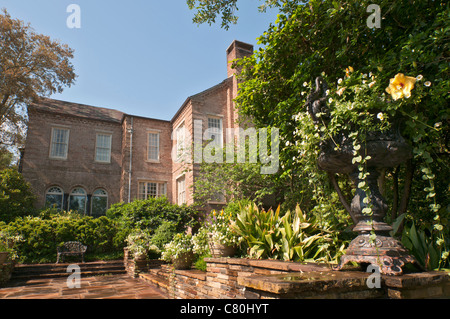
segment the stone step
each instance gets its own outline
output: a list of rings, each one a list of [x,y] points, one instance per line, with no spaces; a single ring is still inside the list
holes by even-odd
[[[11,280],[24,280],[56,278],[67,277],[70,273],[67,272],[68,267],[74,264],[79,266],[81,270],[81,274],[83,277],[87,277],[111,274],[125,274],[126,272],[122,259],[117,261],[106,261],[96,262],[80,263],[48,264],[24,265],[16,265],[12,276]]]

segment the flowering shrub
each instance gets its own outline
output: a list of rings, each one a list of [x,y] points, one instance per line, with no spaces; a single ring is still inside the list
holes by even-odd
[[[238,236],[236,232],[233,231],[231,227],[232,219],[232,213],[226,213],[222,210],[219,214],[215,211],[212,211],[212,213],[209,217],[209,219],[204,226],[209,234],[211,240],[220,244],[227,246],[235,246],[239,245],[242,241],[242,237]]]
[[[164,250],[161,256],[163,260],[170,262],[182,256],[187,253],[193,253],[192,235],[183,233],[178,233],[180,234],[176,234],[171,242],[165,245]]]
[[[201,256],[209,255],[210,251],[208,243],[208,229],[204,227],[201,227],[198,232],[194,235],[192,239],[194,252],[198,255]]]
[[[151,258],[160,254],[159,248],[155,245],[151,244],[152,239],[151,235],[147,232],[140,230],[136,230],[129,235],[126,240],[129,251],[135,258],[139,256],[143,256]]]

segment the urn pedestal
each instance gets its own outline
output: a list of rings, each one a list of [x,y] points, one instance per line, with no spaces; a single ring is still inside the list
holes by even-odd
[[[415,264],[420,268],[415,258],[411,256],[401,243],[390,235],[392,227],[384,222],[384,218],[388,210],[388,205],[379,190],[378,179],[382,169],[397,166],[412,157],[412,151],[409,145],[398,134],[390,135],[380,134],[367,142],[361,152],[370,158],[365,165],[369,174],[364,180],[364,184],[369,194],[359,187],[363,181],[359,178],[360,172],[357,165],[352,163],[353,155],[353,148],[351,143],[336,151],[330,147],[319,155],[318,164],[320,168],[332,174],[341,173],[348,174],[356,187],[355,195],[350,206],[350,214],[356,226],[352,229],[359,234],[350,244],[345,254],[341,259],[340,264],[334,269],[341,270],[348,262],[354,262],[364,265],[371,264],[380,268],[380,273],[390,275],[401,275],[403,271],[402,267],[407,263]],[[369,196],[372,210],[371,216],[362,212],[369,205],[363,199]]]

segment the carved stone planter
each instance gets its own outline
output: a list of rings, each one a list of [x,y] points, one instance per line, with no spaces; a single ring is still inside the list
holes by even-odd
[[[402,267],[407,263],[413,263],[418,265],[416,260],[408,252],[399,241],[390,236],[391,226],[384,222],[384,218],[388,210],[388,205],[379,190],[377,181],[381,170],[399,165],[412,157],[412,149],[401,136],[398,129],[394,127],[391,131],[383,133],[373,133],[367,139],[365,145],[361,148],[360,153],[370,157],[366,164],[369,175],[365,181],[368,185],[373,215],[369,216],[361,212],[369,205],[362,201],[368,196],[363,189],[359,188],[360,183],[358,166],[352,163],[353,156],[353,146],[352,141],[343,135],[335,138],[341,146],[337,151],[331,141],[321,146],[321,153],[318,158],[318,166],[332,176],[337,173],[349,175],[356,188],[355,195],[350,205],[341,200],[349,212],[355,224],[354,231],[360,233],[349,246],[339,265],[336,269],[341,270],[347,263],[352,261],[362,264],[371,264],[380,268],[382,274],[399,275],[403,273]],[[319,77],[316,81],[317,90],[308,100],[310,104],[308,109],[314,121],[315,117],[314,112],[327,112],[325,91],[320,98],[320,89],[324,90],[328,86]],[[370,236],[373,231],[377,238],[371,241]],[[334,183],[335,188],[339,192],[338,186]]]

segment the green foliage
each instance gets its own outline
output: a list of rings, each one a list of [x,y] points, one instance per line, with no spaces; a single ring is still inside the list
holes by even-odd
[[[209,235],[208,237],[209,230],[205,227],[201,227],[193,237],[192,239],[193,245],[193,249],[196,254],[200,256],[203,256],[210,255],[210,250],[208,240],[209,242]]]
[[[169,262],[174,261],[172,260],[183,256],[186,254],[193,254],[193,248],[192,235],[184,233],[177,233],[173,238],[171,242],[165,245],[165,249],[162,255],[162,259]]]
[[[132,229],[140,229],[148,231],[152,235],[159,226],[165,221],[172,222],[175,226],[177,232],[184,231],[189,226],[195,226],[196,220],[198,213],[194,208],[186,206],[181,206],[170,203],[167,198],[155,198],[147,200],[137,200],[128,204],[122,203],[115,204],[107,211],[106,216],[111,219],[117,220],[121,235],[123,241]]]
[[[402,235],[402,243],[408,248],[419,263],[427,270],[434,270],[443,267],[448,267],[449,263],[449,257],[447,252],[442,252],[442,244],[438,245],[436,239],[439,239],[439,234],[434,231],[427,229],[418,229],[413,221],[411,226],[405,226]]]
[[[167,221],[163,221],[159,227],[155,230],[154,235],[153,235],[151,240],[152,244],[156,245],[161,251],[167,243],[169,243],[177,232],[176,225],[174,222]]]
[[[236,24],[238,20],[236,13],[238,11],[237,0],[187,0],[188,7],[192,10],[194,9],[197,11],[193,19],[193,22],[198,24],[207,23],[210,25],[216,23],[217,16],[220,14],[221,23],[221,27],[228,30],[231,24]],[[265,12],[268,7],[277,7],[290,5],[289,1],[279,0],[265,0],[263,4],[259,6],[259,12]],[[291,1],[296,3],[299,1]]]
[[[19,261],[25,263],[31,263],[52,262],[56,261],[56,249],[65,242],[72,241],[78,241],[88,246],[88,254],[98,254],[115,252],[123,248],[123,242],[117,245],[115,239],[117,232],[116,222],[104,216],[96,218],[67,213],[63,213],[59,215],[54,214],[41,217],[33,217],[29,216],[17,218],[16,220],[8,224],[0,225],[0,230],[19,235],[24,239],[15,246],[19,257]]]
[[[261,204],[266,196],[279,193],[279,186],[276,181],[272,176],[261,174],[261,170],[263,166],[260,162],[250,162],[249,157],[258,158],[258,154],[253,154],[248,148],[248,143],[246,143],[246,161],[238,160],[238,151],[235,147],[234,160],[229,160],[229,155],[227,155],[227,146],[220,150],[223,152],[223,158],[228,160],[221,163],[203,161],[200,165],[200,173],[194,184],[195,191],[194,198],[197,206],[201,206],[210,201],[224,201],[229,202],[242,200],[248,198]],[[219,194],[222,199],[218,199]]]
[[[146,231],[138,229],[131,232],[126,239],[127,247],[131,255],[135,257],[135,258],[139,256],[143,256],[150,259],[155,259],[159,258],[161,252],[159,248],[155,245],[151,244],[151,235]]]
[[[300,197],[303,206],[307,211],[326,214],[334,190],[329,187],[328,176],[317,168],[317,158],[320,150],[319,145],[326,138],[330,139],[338,132],[356,133],[353,146],[357,148],[363,145],[368,128],[374,129],[378,126],[387,127],[399,122],[402,135],[413,148],[414,156],[410,170],[413,175],[409,205],[404,205],[404,210],[414,218],[442,230],[445,211],[448,206],[448,182],[449,178],[448,153],[449,110],[448,105],[450,86],[449,51],[450,28],[448,24],[450,5],[443,1],[379,1],[383,20],[380,29],[370,29],[366,22],[370,14],[366,10],[372,2],[367,0],[339,2],[331,0],[314,0],[304,4],[293,0],[288,1],[275,22],[258,40],[261,47],[254,55],[237,63],[242,70],[240,90],[236,102],[241,115],[252,118],[257,127],[276,127],[280,129],[281,140],[280,159],[282,170],[278,178],[287,184],[292,181],[291,186],[285,194],[286,199]],[[315,125],[306,111],[306,99],[312,88],[315,78],[322,74],[330,85],[328,102],[333,119],[329,126]],[[386,91],[392,79],[400,73],[417,79],[411,94],[395,100]],[[450,251],[445,239],[445,231],[434,239],[440,242],[443,253]],[[338,182],[347,187],[342,191],[351,196],[351,185],[340,175]],[[401,190],[402,186],[392,182],[389,170],[385,182]],[[364,164],[365,157],[358,153],[354,159],[357,163]],[[405,178],[397,181],[406,185],[409,181]],[[351,74],[349,66],[358,71]],[[394,204],[394,199],[390,195],[389,201]],[[387,190],[386,195],[395,192]]]
[[[6,169],[0,172],[0,220],[7,223],[14,220],[17,217],[25,216],[34,213],[34,209],[33,205],[35,198],[28,183],[24,179],[22,175],[13,169]]]
[[[337,257],[336,252],[332,257],[330,253],[330,247],[332,243],[337,244],[334,240],[331,231],[320,226],[318,220],[313,216],[308,218],[301,210],[298,206],[294,211],[287,211],[284,216],[280,216],[280,207],[275,211],[271,209],[267,211],[260,209],[255,205],[250,205],[242,210],[232,225],[233,231],[243,238],[247,245],[249,257],[260,259],[268,258],[289,261],[331,261]],[[343,249],[342,242],[339,246]]]
[[[13,155],[8,149],[4,147],[0,147],[0,170],[3,170],[11,167],[11,164],[13,159]]]

